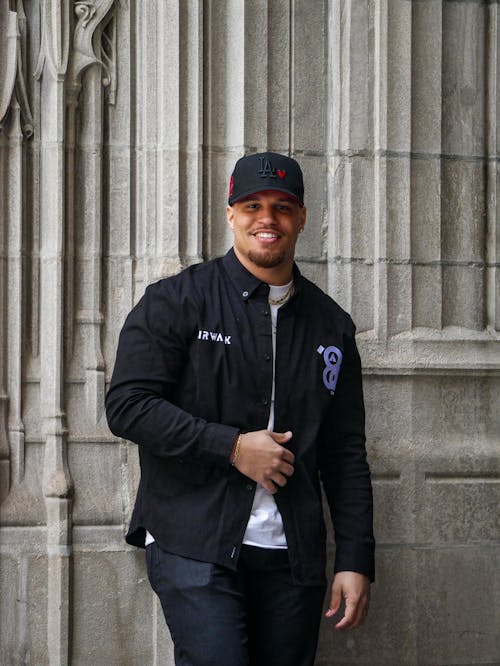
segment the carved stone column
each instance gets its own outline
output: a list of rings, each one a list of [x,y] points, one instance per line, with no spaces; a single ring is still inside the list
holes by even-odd
[[[102,304],[102,265],[103,181],[102,155],[103,145],[103,85],[115,84],[116,78],[108,64],[113,64],[113,53],[109,54],[100,47],[103,28],[109,17],[114,0],[104,0],[93,2],[76,0],[75,13],[78,18],[75,30],[67,83],[68,98],[67,131],[67,173],[70,180],[67,185],[68,228],[68,240],[66,246],[69,272],[67,284],[67,297],[70,307],[66,318],[69,344],[68,357],[72,355],[74,335],[74,322],[81,326],[85,344],[86,400],[88,414],[93,424],[97,424],[103,413],[104,403],[104,363],[101,345],[101,331],[103,323]],[[86,122],[78,126],[77,110],[82,90],[82,78],[88,70],[85,92]],[[75,279],[75,274],[83,288],[78,289]],[[80,298],[76,308],[74,298],[80,294]],[[75,159],[77,149],[79,158],[78,165]],[[74,224],[75,218],[78,222],[78,230]],[[93,49],[96,43],[98,52]],[[77,179],[77,170],[81,177]]]
[[[114,0],[76,1],[73,7],[70,3],[45,0],[42,5],[42,40],[37,74],[41,77],[41,94],[43,106],[41,134],[41,210],[40,214],[41,296],[41,369],[40,386],[45,439],[44,490],[47,513],[48,589],[48,645],[51,664],[69,664],[71,520],[71,501],[73,486],[67,458],[67,433],[64,382],[72,347],[74,312],[74,194],[77,183],[75,176],[76,109],[83,71],[100,60],[94,53],[92,39],[97,28],[112,6]],[[89,354],[87,381],[92,385],[90,392],[94,422],[98,417],[104,394],[103,366],[99,343],[101,325],[98,274],[92,274],[95,298],[84,318],[89,320]],[[90,250],[98,266],[100,253],[100,236],[98,232]],[[100,168],[98,164],[91,184],[99,192]],[[77,22],[72,35],[70,12],[74,7]],[[100,229],[99,218],[93,228]]]
[[[67,462],[67,430],[64,400],[64,315],[66,191],[65,150],[66,109],[65,80],[68,63],[70,39],[70,5],[52,0],[42,2],[41,45],[37,74],[41,77],[41,97],[43,108],[41,119],[40,178],[40,287],[41,293],[40,322],[40,390],[45,450],[43,485],[47,516],[48,596],[47,620],[49,663],[60,666],[69,664],[71,520],[71,500],[73,485]]]
[[[136,39],[137,69],[142,72],[135,82],[137,87],[135,104],[137,155],[135,166],[136,179],[134,197],[136,208],[136,225],[131,231],[136,261],[134,301],[141,296],[146,285],[159,277],[174,273],[183,266],[201,261],[202,199],[203,63],[203,4],[201,0],[182,2],[175,0],[137,3],[136,22]]]
[[[16,11],[10,11],[8,0],[0,0],[0,61],[2,65],[0,72],[0,159],[1,171],[4,176],[0,187],[5,188],[1,193],[2,209],[0,228],[2,254],[0,278],[7,287],[0,297],[7,296],[7,301],[0,304],[0,436],[0,502],[5,498],[11,481],[19,483],[24,473],[24,426],[22,418],[22,370],[23,326],[23,291],[24,287],[23,260],[24,255],[23,238],[25,199],[25,176],[23,166],[25,159],[25,138],[29,138],[33,131],[33,121],[27,97],[24,77],[26,44],[26,20],[22,0],[9,4],[16,7]]]

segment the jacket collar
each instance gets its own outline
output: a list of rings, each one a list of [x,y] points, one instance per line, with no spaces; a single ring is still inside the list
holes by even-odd
[[[238,259],[232,247],[223,258],[222,261],[227,272],[243,300],[248,300],[261,285],[267,285],[245,268]],[[302,277],[299,269],[294,262],[293,269],[293,277],[295,290],[295,294],[300,290],[300,286],[302,281]]]

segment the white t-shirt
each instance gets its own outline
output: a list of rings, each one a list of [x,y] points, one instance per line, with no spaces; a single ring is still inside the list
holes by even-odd
[[[281,515],[276,504],[273,494],[261,486],[257,485],[250,517],[243,540],[244,544],[268,548],[287,548],[287,544]],[[274,426],[275,373],[276,337],[278,310],[281,305],[274,305],[270,304],[272,324],[273,374],[273,380],[270,413],[267,429],[272,432]],[[269,298],[276,301],[285,296],[292,286],[292,281],[286,285],[280,286],[270,285]]]

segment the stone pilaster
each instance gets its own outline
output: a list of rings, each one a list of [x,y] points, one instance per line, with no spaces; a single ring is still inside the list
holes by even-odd
[[[70,27],[69,5],[47,1],[42,4],[42,41],[38,73],[41,78],[41,98],[43,106],[40,137],[40,320],[40,384],[42,427],[44,446],[43,490],[47,515],[47,553],[48,563],[47,620],[49,663],[62,666],[69,663],[70,599],[71,509],[72,481],[67,461],[67,430],[64,400],[64,266],[66,173],[65,168],[65,77],[69,55]]]
[[[5,340],[2,349],[6,356],[0,378],[0,410],[3,416],[0,428],[0,498],[5,498],[11,481],[18,482],[22,479],[24,471],[24,426],[22,416],[22,375],[24,271],[23,262],[23,230],[24,226],[26,183],[24,166],[26,157],[25,140],[33,134],[33,121],[26,91],[25,79],[26,57],[26,18],[22,1],[15,3],[16,12],[9,9],[9,2],[4,0],[0,5],[0,23],[4,28],[0,37],[0,56],[2,63],[2,71],[0,77],[0,131],[3,130],[0,145],[3,179],[3,192],[2,231],[3,239],[2,276],[7,287],[3,294],[5,301],[2,308],[3,316],[0,325],[0,336]]]

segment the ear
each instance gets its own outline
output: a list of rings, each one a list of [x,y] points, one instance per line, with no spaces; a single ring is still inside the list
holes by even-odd
[[[299,231],[303,231],[304,228],[306,223],[306,208],[304,205],[300,210],[300,214]]]
[[[226,207],[226,215],[228,224],[231,229],[235,228],[233,222],[234,214],[232,206],[228,205]]]

